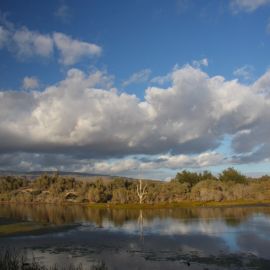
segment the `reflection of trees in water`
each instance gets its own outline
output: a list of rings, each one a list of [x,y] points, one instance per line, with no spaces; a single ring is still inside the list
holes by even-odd
[[[133,220],[135,221],[138,217],[138,210],[120,209],[107,209],[106,216],[106,218],[113,222],[114,226],[122,227],[127,221]]]
[[[155,218],[164,219],[169,218],[179,220],[184,223],[188,223],[192,222],[192,219],[201,219],[207,222],[208,220],[215,219],[223,220],[229,225],[234,226],[242,222],[254,214],[261,213],[270,216],[270,208],[266,207],[247,207],[207,208],[183,208],[161,209],[146,209],[142,210],[136,209],[110,209],[112,208],[96,209],[75,205],[77,206],[67,205],[63,206],[59,205],[38,205],[6,204],[4,205],[0,205],[0,216],[13,219],[32,220],[37,222],[57,224],[57,225],[78,222],[91,222],[100,227],[103,225],[104,220],[108,220],[114,224],[114,226],[121,227],[128,221],[138,222],[143,225],[143,221],[150,221]]]
[[[144,242],[144,223],[143,210],[140,210],[139,213],[138,222],[140,230],[140,240]]]

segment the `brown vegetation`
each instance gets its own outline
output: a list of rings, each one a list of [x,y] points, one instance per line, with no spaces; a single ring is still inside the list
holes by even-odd
[[[270,200],[270,176],[265,176],[258,178],[248,178],[232,168],[228,168],[217,177],[207,171],[200,173],[185,171],[177,173],[176,177],[169,182],[147,181],[147,194],[145,190],[146,185],[146,181],[140,181],[127,179],[122,177],[118,177],[111,181],[104,181],[100,178],[92,182],[88,182],[80,180],[76,180],[72,177],[62,177],[57,174],[51,175],[44,174],[31,181],[25,178],[10,176],[4,176],[0,177],[0,202],[54,203],[74,202],[81,203],[97,203],[126,204],[141,203],[142,201],[138,195],[139,186],[143,194],[143,202],[147,204],[170,203],[175,203],[191,201],[206,202],[221,202],[242,200],[251,201],[259,201]]]

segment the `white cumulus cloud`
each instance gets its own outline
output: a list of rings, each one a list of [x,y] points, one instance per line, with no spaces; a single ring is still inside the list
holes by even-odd
[[[207,67],[208,65],[208,59],[206,58],[205,58],[198,60],[194,60],[192,61],[192,65],[197,68],[201,68],[199,67],[203,66]]]
[[[2,26],[0,26],[0,49],[4,47],[8,41],[9,37],[9,32]]]
[[[131,84],[141,83],[146,82],[148,81],[151,74],[151,70],[149,69],[144,69],[132,74],[127,80],[123,81],[122,85],[125,87]]]
[[[253,79],[253,75],[254,69],[251,65],[245,65],[241,67],[240,67],[235,70],[234,69],[233,75],[238,78],[243,79],[245,81],[249,81]]]
[[[225,157],[215,151],[225,136],[232,136],[232,150],[237,162],[252,162],[264,160],[270,157],[270,133],[269,129],[270,121],[270,72],[268,71],[252,84],[242,84],[236,80],[226,80],[221,76],[210,76],[198,68],[188,65],[175,69],[171,73],[171,80],[168,87],[150,86],[145,91],[145,96],[142,101],[137,96],[124,93],[118,93],[113,86],[112,77],[108,74],[97,70],[93,72],[86,73],[78,69],[70,69],[63,80],[47,87],[41,91],[4,91],[0,92],[0,152],[4,154],[17,153],[27,153],[31,155],[60,155],[63,163],[72,160],[75,169],[91,168],[97,171],[107,170],[114,172],[137,168],[143,168],[149,170],[155,170],[162,167],[172,169],[176,169],[182,166],[193,167],[205,167],[224,163],[231,157]],[[142,154],[150,158],[146,161],[127,157]],[[9,164],[8,157],[3,163]],[[128,161],[122,161],[122,156]],[[27,161],[31,165],[30,157]]]
[[[52,54],[53,50],[53,42],[50,36],[31,31],[24,27],[10,34],[11,37],[10,42],[10,49],[15,51],[16,55],[20,58],[23,58],[35,56],[48,57]]]
[[[62,22],[67,23],[71,18],[71,14],[69,6],[64,3],[62,3],[56,10],[54,14],[57,18],[59,18]]]
[[[101,47],[95,44],[75,39],[63,33],[44,34],[39,32],[30,30],[24,26],[17,29],[12,23],[7,22],[0,26],[0,49],[6,48],[11,52],[15,54],[18,59],[25,59],[38,56],[39,57],[47,58],[52,56],[57,49],[60,57],[59,62],[64,65],[71,65],[75,64],[81,60],[87,58],[94,56],[99,56],[102,50]]]
[[[248,12],[252,12],[259,8],[270,4],[270,0],[231,0],[230,5],[231,8],[234,13],[237,13],[241,11]]]
[[[23,80],[22,84],[23,88],[27,90],[31,89],[35,89],[39,87],[39,82],[37,78],[36,77],[32,77],[26,76]]]
[[[70,37],[62,33],[54,33],[53,35],[53,39],[58,50],[59,50],[60,54],[60,63],[64,64],[65,65],[72,65],[76,63],[80,60],[85,57],[97,56],[101,54],[101,47],[98,46],[94,44],[77,40]]]

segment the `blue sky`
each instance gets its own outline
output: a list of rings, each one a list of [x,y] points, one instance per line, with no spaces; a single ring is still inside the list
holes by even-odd
[[[140,0],[136,1],[27,1],[3,0],[0,5],[0,84],[2,112],[0,136],[4,142],[0,147],[0,169],[55,169],[97,172],[127,175],[136,175],[140,169],[146,176],[163,179],[184,168],[197,170],[210,169],[217,173],[224,168],[232,165],[247,173],[268,173],[270,151],[269,132],[267,128],[258,133],[258,129],[270,121],[266,116],[268,112],[270,27],[270,0],[197,1],[193,0],[147,1]],[[73,87],[82,93],[80,97],[70,98]],[[105,91],[96,95],[83,92],[95,88]],[[220,112],[217,102],[232,104]],[[168,97],[170,87],[177,92],[174,98]],[[124,102],[117,111],[112,110],[119,102]],[[65,102],[76,112],[66,111]],[[45,163],[50,159],[55,161],[55,166]],[[204,111],[207,101],[212,109]],[[109,113],[104,107],[111,101]],[[207,81],[204,94],[200,88]],[[192,127],[205,123],[198,130]],[[91,111],[91,106],[102,109]],[[176,101],[171,107],[168,100]],[[209,161],[202,163],[202,156]],[[222,77],[223,83],[215,83]],[[111,137],[102,133],[111,132]],[[88,75],[97,74],[87,80]],[[107,92],[115,94],[107,97]],[[28,136],[21,134],[23,129]],[[211,134],[206,138],[205,131]],[[250,102],[254,98],[258,103]],[[98,132],[91,127],[98,127]]]
[[[209,62],[208,73],[212,75],[221,74],[228,79],[233,77],[234,70],[245,65],[253,65],[255,76],[261,75],[269,66],[267,55],[269,51],[269,41],[270,37],[267,31],[267,26],[269,19],[269,8],[264,6],[252,12],[243,12],[235,14],[227,1],[116,1],[112,3],[105,1],[80,1],[79,5],[77,1],[62,2],[58,1],[27,1],[27,4],[20,1],[2,1],[1,8],[2,14],[10,21],[18,26],[26,26],[31,30],[46,34],[54,32],[62,32],[75,38],[97,44],[104,50],[100,59],[83,60],[76,65],[87,70],[92,64],[96,67],[106,69],[115,76],[118,83],[126,79],[133,73],[143,69],[151,69],[153,76],[164,74],[170,71],[175,64],[183,65],[197,59],[207,58]],[[1,88],[19,87],[23,77],[33,73],[45,83],[53,83],[63,78],[63,70],[57,64],[56,59],[37,59],[29,59],[19,62],[2,49],[1,54]],[[56,16],[57,12],[61,6],[67,7],[65,18]],[[136,87],[139,92],[143,87]]]

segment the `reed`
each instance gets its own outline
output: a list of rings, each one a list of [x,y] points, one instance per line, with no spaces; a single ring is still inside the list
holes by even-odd
[[[33,257],[29,260],[22,254],[14,249],[6,249],[0,251],[0,269],[3,270],[107,270],[107,268],[105,264],[101,262],[95,265],[93,265],[87,268],[84,268],[81,264],[76,266],[72,264],[71,264],[67,266],[61,266],[55,265],[51,267],[47,267],[39,262]]]

